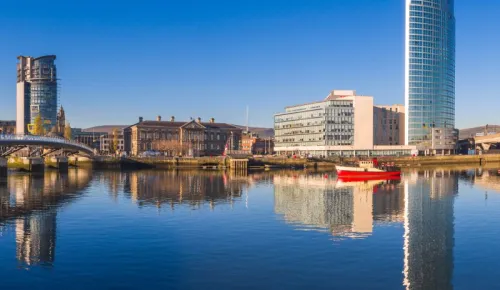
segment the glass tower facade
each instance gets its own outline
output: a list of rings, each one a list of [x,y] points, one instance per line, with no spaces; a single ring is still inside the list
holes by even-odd
[[[455,31],[454,0],[406,0],[406,57],[405,64],[406,68],[405,103],[407,109],[406,120],[406,144],[411,145],[432,146],[432,128],[441,128],[454,129],[455,125]]]
[[[57,72],[55,63],[56,55],[48,55],[36,58],[21,56],[18,57],[17,75],[17,133],[22,134],[32,132],[34,120],[40,115],[46,131],[49,132],[57,123],[58,92],[57,81]]]
[[[31,123],[33,123],[36,117],[40,115],[46,129],[48,132],[54,126],[56,125],[57,111],[57,92],[56,67],[54,63],[55,56],[47,56],[34,59],[31,71],[30,106]]]

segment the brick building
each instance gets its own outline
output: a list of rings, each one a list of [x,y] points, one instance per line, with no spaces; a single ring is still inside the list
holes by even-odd
[[[208,122],[201,122],[200,117],[196,120],[186,121],[176,121],[172,116],[170,121],[162,121],[159,115],[156,121],[145,121],[140,117],[139,122],[124,129],[124,151],[131,155],[136,156],[147,151],[157,151],[169,156],[215,156],[222,155],[227,143],[229,150],[239,150],[241,145],[242,130],[232,125],[224,123],[216,123],[213,118]]]
[[[253,154],[272,154],[274,147],[274,143],[272,138],[261,138],[256,134],[251,133],[247,133],[242,136],[242,150],[245,151],[250,152]]]

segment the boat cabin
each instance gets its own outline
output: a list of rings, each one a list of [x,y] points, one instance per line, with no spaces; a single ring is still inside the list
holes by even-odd
[[[359,163],[358,163],[360,168],[374,168],[374,162],[370,160],[371,161],[359,161]]]

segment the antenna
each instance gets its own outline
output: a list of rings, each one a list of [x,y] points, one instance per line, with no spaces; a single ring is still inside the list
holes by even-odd
[[[249,132],[249,126],[248,128],[249,122],[249,108],[247,104],[246,111],[246,131],[247,135]]]

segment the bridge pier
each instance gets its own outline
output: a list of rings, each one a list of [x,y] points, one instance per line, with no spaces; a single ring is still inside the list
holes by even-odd
[[[68,167],[69,165],[68,158],[64,156],[59,156],[55,157],[51,157],[50,160],[51,164],[59,170],[59,172],[64,173],[68,172]]]
[[[38,173],[43,173],[45,169],[44,159],[41,157],[24,157],[22,158],[25,169],[31,172]]]
[[[78,163],[78,157],[74,156],[72,156],[68,158],[68,164],[73,166],[77,167]]]
[[[248,168],[248,159],[235,159],[231,158],[230,161],[230,166],[231,170],[242,170],[246,171]]]
[[[6,158],[0,157],[0,178],[5,178],[7,177],[8,169],[8,162]]]

